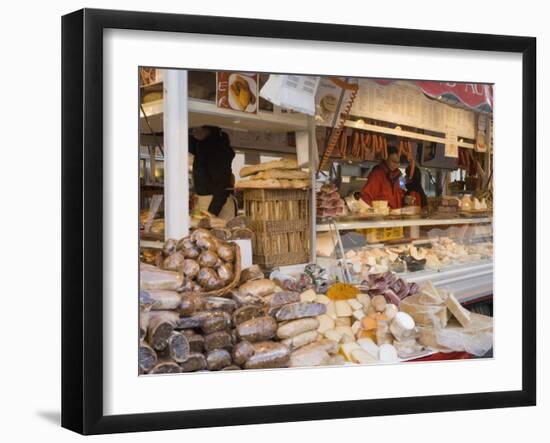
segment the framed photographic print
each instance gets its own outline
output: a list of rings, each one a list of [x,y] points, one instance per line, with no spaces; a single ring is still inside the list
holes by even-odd
[[[216,17],[84,9],[62,17],[62,166],[63,176],[62,425],[79,433],[93,434],[535,405],[536,401],[536,313],[535,38]]]

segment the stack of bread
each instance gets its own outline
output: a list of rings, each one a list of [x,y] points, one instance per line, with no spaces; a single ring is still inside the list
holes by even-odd
[[[281,159],[255,165],[243,167],[240,171],[240,176],[245,180],[239,180],[236,184],[236,188],[241,189],[301,189],[309,187],[309,173],[301,170],[298,166],[297,161],[293,159]]]

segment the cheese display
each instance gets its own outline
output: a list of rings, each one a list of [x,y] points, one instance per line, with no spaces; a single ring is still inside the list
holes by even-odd
[[[432,270],[439,270],[454,264],[469,263],[492,258],[493,254],[493,243],[488,241],[471,244],[463,244],[446,237],[441,237],[424,242],[418,246],[411,244],[381,247],[367,247],[349,250],[345,253],[346,263],[355,280],[360,281],[372,273],[379,273],[389,271],[401,273],[408,272],[414,272],[425,269]],[[327,249],[317,249],[321,257],[325,251],[332,253],[334,249],[327,241]]]

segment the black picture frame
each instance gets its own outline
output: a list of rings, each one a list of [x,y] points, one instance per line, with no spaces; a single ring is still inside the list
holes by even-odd
[[[526,37],[433,31],[219,17],[87,9],[83,9],[62,17],[62,426],[82,434],[96,434],[311,420],[527,406],[536,405],[536,95],[536,38]],[[522,54],[523,69],[522,128],[522,179],[523,189],[522,338],[522,389],[514,391],[282,405],[106,416],[103,412],[102,274],[103,206],[102,136],[103,32],[107,28],[309,40],[507,52]]]

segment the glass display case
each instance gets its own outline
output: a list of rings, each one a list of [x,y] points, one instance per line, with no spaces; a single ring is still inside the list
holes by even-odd
[[[324,223],[318,223],[316,249],[318,264],[343,281],[358,283],[366,279],[368,274],[390,271],[396,273],[407,281],[420,283],[429,279],[437,286],[453,290],[457,298],[464,303],[491,297],[493,290],[493,244],[492,217],[479,215],[474,217],[434,218],[399,218],[371,221],[359,220],[331,219]]]

